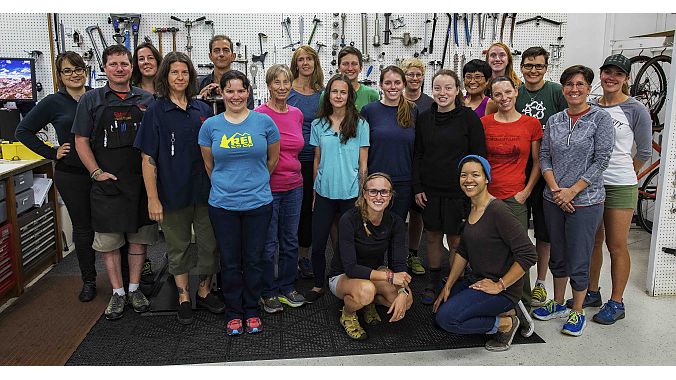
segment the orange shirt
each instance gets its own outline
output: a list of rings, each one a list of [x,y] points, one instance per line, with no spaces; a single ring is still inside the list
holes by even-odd
[[[507,123],[499,122],[494,119],[495,114],[490,114],[481,118],[485,133],[487,154],[487,159],[491,165],[491,181],[488,187],[489,192],[498,199],[505,199],[513,196],[525,187],[527,180],[525,171],[528,159],[531,153],[531,143],[541,139],[543,135],[542,127],[538,119],[523,114],[517,121]]]

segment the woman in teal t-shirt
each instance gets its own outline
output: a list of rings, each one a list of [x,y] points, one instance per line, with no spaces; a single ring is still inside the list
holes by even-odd
[[[312,232],[312,262],[314,275],[314,286],[305,296],[306,302],[312,303],[324,294],[325,274],[326,265],[325,250],[330,229],[337,212],[342,214],[353,207],[359,191],[359,180],[366,177],[369,140],[369,130],[368,123],[360,117],[355,105],[355,92],[348,77],[338,73],[327,82],[326,93],[329,95],[322,98],[317,118],[312,122],[310,144],[315,147],[314,170],[314,185],[315,193]]]

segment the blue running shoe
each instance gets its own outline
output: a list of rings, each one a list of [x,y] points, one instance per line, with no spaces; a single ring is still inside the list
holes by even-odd
[[[571,310],[569,314],[567,322],[564,325],[561,331],[564,334],[575,336],[581,336],[582,332],[586,325],[586,318],[584,310],[581,313]]]
[[[603,305],[599,312],[593,316],[593,320],[598,323],[605,325],[609,325],[613,324],[618,320],[625,318],[625,310],[623,302],[617,302],[609,299],[607,303]]]
[[[585,296],[582,307],[584,308],[591,307],[599,307],[603,304],[600,292],[600,286],[598,291],[592,291],[588,290]],[[573,309],[573,298],[566,300],[566,305],[569,309]]]
[[[539,320],[548,320],[556,318],[563,318],[568,314],[568,310],[566,306],[559,304],[553,300],[549,300],[541,307],[534,309],[532,312],[533,317]]]

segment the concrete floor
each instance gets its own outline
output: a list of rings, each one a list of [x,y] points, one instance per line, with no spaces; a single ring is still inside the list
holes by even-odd
[[[588,323],[583,335],[579,337],[572,337],[561,334],[560,330],[565,320],[536,321],[536,332],[548,343],[542,344],[516,345],[504,353],[493,353],[481,348],[371,355],[246,362],[238,362],[234,365],[371,365],[472,365],[476,366],[497,365],[676,365],[676,297],[655,298],[647,295],[645,289],[650,243],[650,235],[634,227],[629,235],[629,246],[632,263],[632,272],[625,292],[626,318],[610,326],[603,326],[590,320],[599,308],[587,308]],[[608,253],[604,248],[605,261],[601,279],[601,293],[605,302],[610,292],[610,261]],[[553,293],[551,274],[547,274],[547,290],[551,297]],[[537,277],[534,266],[531,270],[531,279]],[[571,294],[568,288],[567,297]]]

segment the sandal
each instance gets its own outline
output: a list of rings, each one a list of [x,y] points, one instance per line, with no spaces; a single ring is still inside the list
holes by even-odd
[[[364,307],[364,319],[367,325],[375,325],[381,322],[383,322],[382,321],[378,312],[377,312],[375,303],[372,303]]]
[[[351,315],[346,315],[342,312],[340,319],[340,324],[344,327],[345,331],[350,338],[356,340],[364,340],[368,337],[365,331],[361,326],[357,318],[356,313]]]

